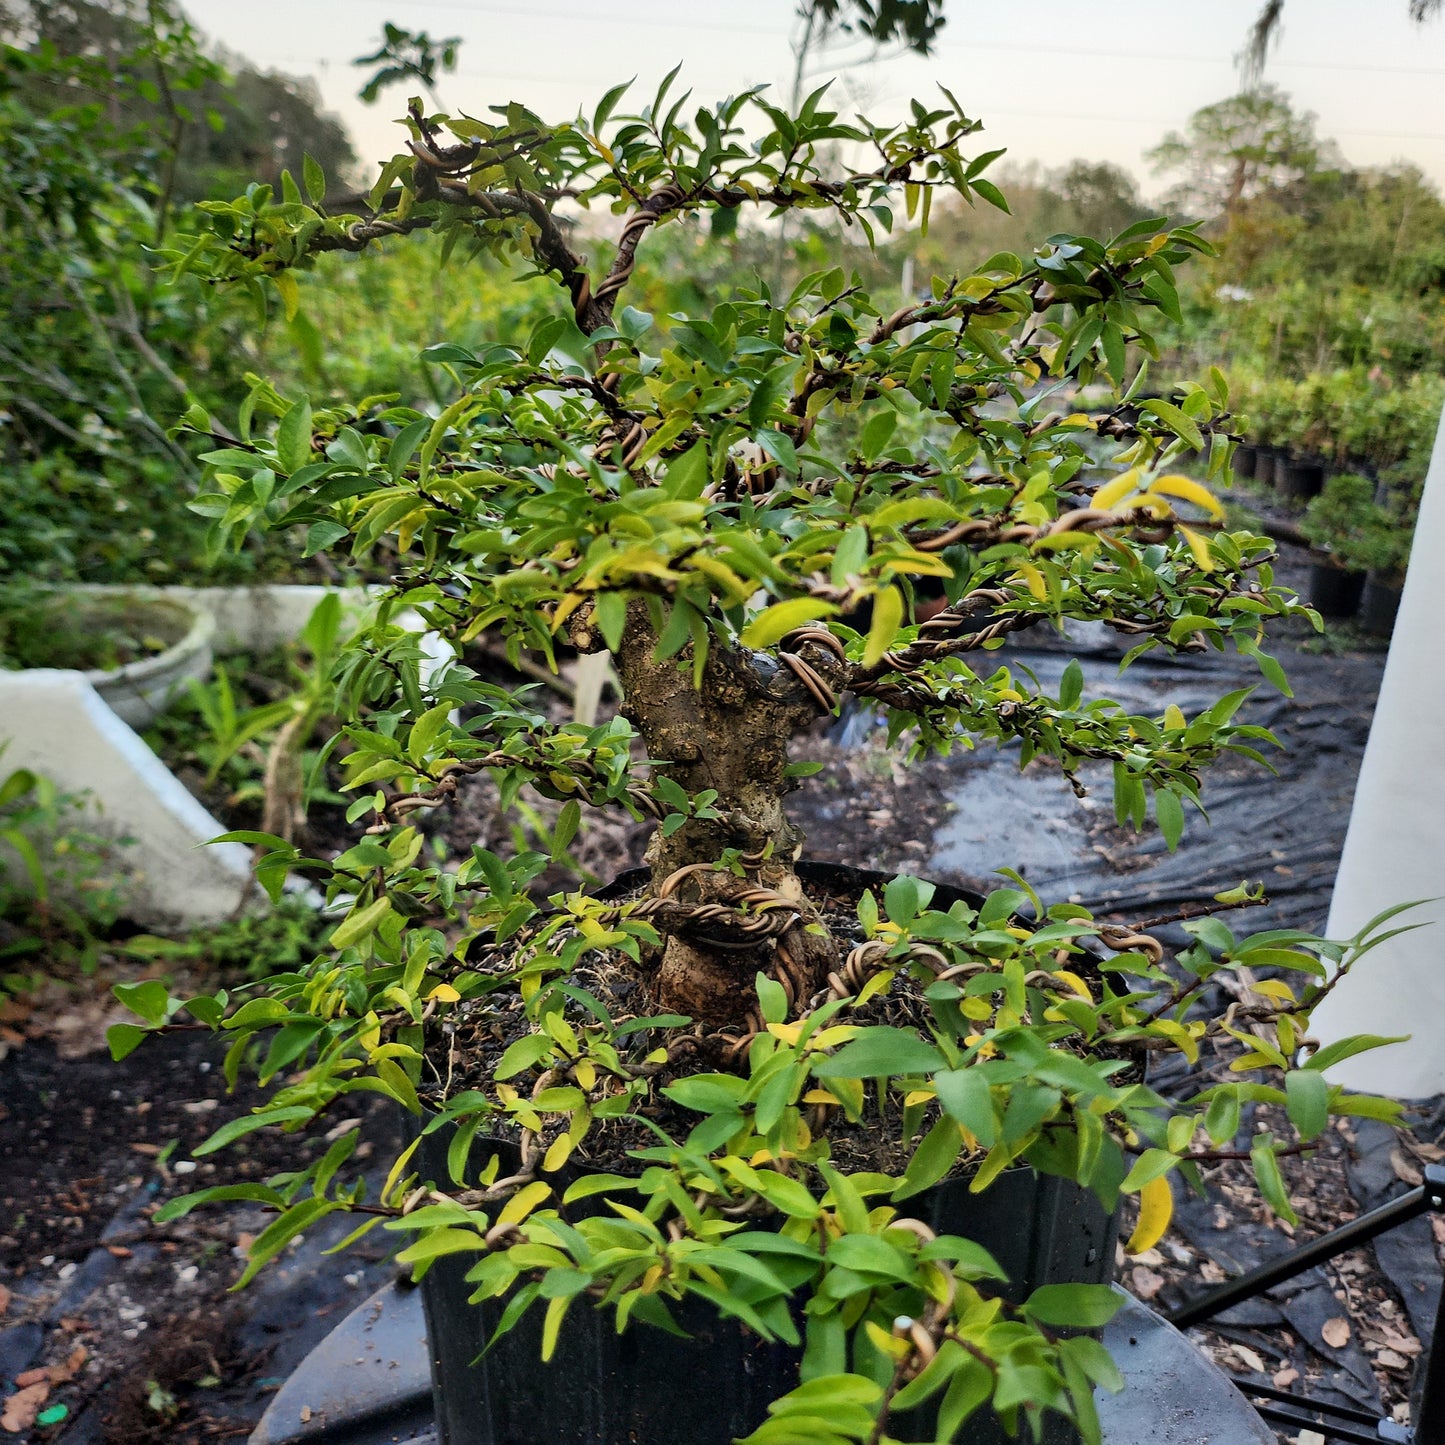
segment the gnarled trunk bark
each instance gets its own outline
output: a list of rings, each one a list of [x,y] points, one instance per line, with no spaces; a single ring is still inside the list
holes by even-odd
[[[727,947],[699,936],[669,935],[654,981],[654,1002],[661,1011],[684,1013],[710,1027],[743,1027],[757,1008],[755,977],[760,970],[776,976],[799,1003],[822,986],[837,952],[792,871],[804,839],[784,814],[783,798],[796,784],[785,775],[790,740],[818,716],[818,706],[805,686],[770,654],[712,646],[705,663],[701,688],[694,688],[690,655],[656,660],[656,639],[643,607],[634,606],[615,660],[624,690],[624,713],[640,731],[649,755],[691,796],[714,789],[713,818],[690,818],[671,835],[655,834],[648,852],[655,892],[681,868],[718,862],[729,849],[741,854],[746,880],[730,872],[700,869],[680,883],[676,895],[697,902],[729,903],[750,886],[762,886],[796,902],[797,922],[784,933],[757,946]],[[823,658],[820,672],[834,659]]]

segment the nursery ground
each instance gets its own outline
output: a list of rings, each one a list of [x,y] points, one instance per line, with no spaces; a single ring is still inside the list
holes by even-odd
[[[0,1439],[93,1442],[241,1440],[280,1381],[346,1311],[389,1275],[376,1233],[339,1269],[318,1255],[346,1226],[317,1229],[242,1295],[229,1295],[247,1238],[266,1222],[255,1210],[207,1211],[160,1229],[147,1220],[162,1200],[227,1174],[261,1178],[293,1157],[255,1135],[214,1164],[189,1153],[208,1133],[255,1102],[244,1090],[226,1095],[217,1043],[202,1032],[156,1040],[117,1066],[99,1048],[105,1025],[120,1013],[104,990],[114,977],[140,969],[115,960],[83,988],[6,1004],[0,1019],[0,1255]],[[1001,862],[1019,868],[1048,899],[1067,897],[1133,921],[1254,877],[1266,881],[1272,900],[1250,923],[1322,927],[1384,655],[1356,635],[1337,630],[1322,643],[1299,635],[1277,647],[1295,688],[1291,700],[1262,685],[1246,707],[1282,741],[1277,782],[1260,789],[1253,763],[1219,767],[1205,792],[1213,827],[1196,820],[1173,856],[1152,831],[1136,837],[1114,825],[1107,779],[1085,774],[1091,793],[1083,800],[1037,765],[1021,780],[1012,758],[982,751],[905,764],[862,714],[830,726],[799,751],[827,764],[794,800],[813,856],[977,885]],[[1421,1222],[1229,1317],[1200,1339],[1226,1368],[1394,1411],[1402,1410],[1439,1293],[1438,1234]],[[1220,1167],[1208,1200],[1181,1199],[1173,1241],[1123,1268],[1123,1283],[1154,1304],[1168,1305],[1290,1243],[1268,1225],[1236,1165]],[[1445,1117],[1423,1113],[1406,1141],[1370,1126],[1330,1133],[1318,1159],[1288,1162],[1304,1239],[1409,1186],[1423,1162],[1439,1159]],[[1088,686],[1154,713],[1170,701],[1189,711],[1221,692],[1258,681],[1251,662],[1217,655],[1137,665],[1119,680],[1114,639],[1083,632],[1065,650],[1048,635],[1031,636],[999,657],[1048,681],[1081,649]],[[643,831],[612,827],[584,841],[592,871],[636,862]],[[383,1108],[354,1113],[378,1159],[398,1126]],[[453,828],[486,830],[485,809]]]

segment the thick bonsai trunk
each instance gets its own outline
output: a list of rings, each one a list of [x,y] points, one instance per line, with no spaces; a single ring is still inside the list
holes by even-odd
[[[669,836],[656,832],[648,852],[655,892],[681,868],[717,863],[730,848],[741,855],[747,878],[702,868],[677,883],[672,896],[695,902],[733,903],[746,888],[762,886],[795,901],[799,920],[784,933],[757,946],[726,947],[746,940],[691,931],[669,934],[655,978],[654,1003],[662,1011],[684,1013],[710,1027],[744,1027],[757,1008],[756,975],[760,970],[777,977],[800,1004],[821,986],[836,961],[836,948],[824,931],[808,931],[818,920],[793,871],[803,837],[784,815],[783,798],[796,784],[785,775],[790,740],[819,716],[816,703],[794,674],[767,654],[710,649],[701,689],[694,688],[689,657],[655,660],[655,639],[642,608],[634,608],[616,661],[625,696],[624,712],[640,731],[649,753],[689,795],[714,789],[716,818],[691,818]]]

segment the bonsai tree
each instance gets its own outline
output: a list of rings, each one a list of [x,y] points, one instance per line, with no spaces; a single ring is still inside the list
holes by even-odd
[[[1270,1207],[1292,1218],[1277,1156],[1308,1146],[1334,1113],[1391,1113],[1324,1080],[1341,1046],[1311,1053],[1308,1011],[1365,948],[1277,933],[1241,942],[1213,914],[1260,899],[1246,886],[1182,911],[1195,940],[1170,973],[1154,935],[1039,899],[1020,878],[986,898],[932,909],[933,886],[905,876],[830,913],[797,873],[802,840],[784,801],[812,767],[796,748],[847,692],[887,714],[892,741],[918,754],[989,742],[1056,766],[1081,793],[1085,767],[1111,769],[1118,817],[1177,839],[1210,762],[1270,742],[1233,693],[1198,715],[1141,716],[1084,693],[1077,663],[1051,692],[1003,657],[1012,634],[1040,623],[1103,620],[1142,653],[1237,648],[1283,687],[1261,627],[1305,610],[1273,580],[1269,542],[1220,530],[1214,496],[1179,466],[1223,473],[1233,437],[1220,373],[1173,401],[1136,400],[1155,318],[1175,314],[1174,268],[1206,245],[1193,230],[1144,221],[1105,242],[1058,236],[1028,258],[1003,253],[886,305],[840,268],[718,296],[707,313],[655,318],[625,304],[656,228],[808,211],[873,240],[903,213],[924,225],[939,194],[1002,207],[972,121],[949,95],[892,126],[844,120],[817,91],[791,116],[754,91],[692,114],[666,81],[650,104],[623,114],[624,86],[579,120],[553,125],[515,104],[484,120],[409,109],[407,150],[382,166],[366,215],[329,215],[318,170],[208,209],[215,231],[174,265],[299,307],[312,258],[433,235],[443,257],[517,259],[557,281],[557,313],[526,336],[428,352],[455,377],[456,399],[432,416],[377,398],[327,405],[257,382],[233,429],[193,409],[183,431],[203,439],[218,549],[263,526],[393,574],[379,607],[334,674],[358,843],[329,862],[257,833],[258,875],[274,895],[295,871],[321,879],[342,916],[315,965],[234,998],[172,999],[156,981],[120,990],[141,1021],[111,1030],[118,1055],[187,1013],[231,1036],[230,1076],[248,1061],[278,1087],[271,1104],[217,1132],[207,1152],[256,1127],[302,1128],[357,1091],[382,1092],[425,1121],[376,1198],[349,1165],[354,1133],[285,1177],[203,1191],[166,1207],[167,1219],[207,1200],[246,1198],[274,1208],[244,1278],[329,1212],[401,1233],[417,1273],[461,1255],[476,1301],[505,1300],[498,1335],[537,1306],[546,1358],[588,1303],[663,1329],[690,1299],[800,1349],[802,1380],[750,1440],[895,1441],[911,1408],[932,1399],[942,1440],[987,1406],[1011,1429],[1061,1414],[1097,1440],[1092,1389],[1119,1377],[1087,1331],[1115,1308],[1102,1287],[1051,1283],[1005,1306],[987,1254],[908,1215],[908,1200],[953,1173],[981,1193],[1017,1164],[1142,1204],[1133,1249],[1156,1241],[1170,1218],[1170,1173],[1231,1152],[1245,1104],[1284,1105],[1291,1125],[1251,1136],[1249,1152]],[[563,803],[549,845],[562,855],[589,806],[655,818],[647,883],[630,897],[529,896],[546,856],[474,850],[443,865],[426,843],[424,821],[485,773],[510,807],[524,786]],[[455,649],[487,633],[514,655],[610,651],[626,696],[620,716],[592,727],[557,721],[458,663],[428,671],[403,605]],[[1239,1078],[1167,1106],[1136,1067],[1153,1050],[1196,1052],[1237,1046]],[[1216,973],[1248,965],[1285,971],[1222,1018],[1191,1018],[1188,1008]],[[1111,412],[1074,413],[1070,393],[1098,380],[1114,388]],[[913,621],[922,583],[943,588],[946,608]],[[610,241],[578,227],[588,209],[615,215]]]
[[[1415,520],[1415,504],[1405,495],[1393,495],[1385,506],[1375,502],[1376,484],[1365,476],[1346,473],[1331,477],[1320,495],[1309,502],[1300,529],[1315,547],[1323,549],[1335,565],[1357,572],[1373,571],[1386,577],[1403,574],[1409,555]]]
[[[1320,494],[1308,503],[1300,528],[1305,537],[1332,565],[1354,571],[1368,570],[1359,560],[1361,549],[1370,550],[1372,535],[1388,526],[1383,509],[1375,504],[1375,483],[1360,474],[1340,473],[1329,478]]]

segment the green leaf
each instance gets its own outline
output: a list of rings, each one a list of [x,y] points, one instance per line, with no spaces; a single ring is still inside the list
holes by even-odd
[[[320,164],[308,152],[303,155],[303,179],[307,194],[313,205],[319,206],[323,204],[326,192],[326,181],[324,172]]]
[[[1011,214],[1007,201],[1001,191],[991,182],[985,179],[975,179],[970,182],[970,187],[990,204],[1007,214]]]
[[[818,1078],[869,1078],[931,1073],[945,1067],[945,1060],[938,1050],[911,1031],[884,1026],[864,1029],[835,1054],[816,1063],[813,1072]]]
[[[956,1123],[949,1116],[937,1120],[919,1145],[908,1165],[903,1180],[890,1197],[896,1201],[911,1197],[941,1180],[952,1168],[963,1148],[963,1141]]]
[[[1251,1145],[1250,1156],[1261,1194],[1277,1216],[1292,1225],[1298,1224],[1298,1216],[1291,1205],[1274,1148],[1274,1137],[1272,1133],[1267,1132],[1257,1135]]]
[[[1153,415],[1197,451],[1202,450],[1204,446],[1203,436],[1195,421],[1177,406],[1157,398],[1150,398],[1140,402],[1140,410]]]
[[[787,995],[782,985],[764,974],[758,973],[755,983],[763,1018],[766,1023],[782,1023],[787,1017]]]
[[[932,1081],[940,1102],[949,1115],[976,1137],[983,1148],[991,1148],[997,1140],[997,1122],[990,1089],[981,1068],[966,1068],[958,1070],[941,1070],[933,1075]]]
[[[112,990],[116,998],[127,1008],[141,1017],[151,1026],[158,1026],[164,1023],[168,1015],[169,993],[165,984],[158,980],[149,980],[133,984],[115,984]]]
[[[329,946],[335,949],[344,949],[371,935],[381,923],[393,911],[389,897],[382,897],[363,908],[352,913],[338,926],[329,939]]]
[[[314,1112],[311,1108],[300,1104],[286,1107],[258,1112],[228,1122],[192,1151],[194,1157],[200,1157],[213,1153],[240,1138],[259,1129],[278,1126],[311,1118]]]
[[[1411,1036],[1381,1036],[1365,1034],[1348,1037],[1326,1046],[1314,1053],[1302,1067],[1309,1071],[1323,1071],[1335,1064],[1363,1052],[1396,1043],[1408,1041]]]
[[[862,660],[862,667],[869,668],[876,666],[891,646],[903,620],[905,608],[902,593],[896,586],[889,584],[880,590],[874,597],[873,616]]]
[[[276,433],[276,448],[278,460],[283,469],[290,473],[298,470],[309,462],[311,454],[312,432],[312,411],[308,400],[304,398],[292,405],[282,418]]]
[[[864,426],[860,435],[859,448],[864,460],[873,461],[881,454],[896,430],[899,415],[892,408],[875,413]]]
[[[627,601],[625,594],[617,591],[606,591],[597,594],[594,603],[595,616],[604,641],[609,650],[616,653],[621,645],[626,625]]]
[[[1168,789],[1158,789],[1155,793],[1155,805],[1156,819],[1169,851],[1174,852],[1182,834],[1185,820],[1183,807],[1177,795]]]
[[[1328,1104],[1330,1086],[1321,1072],[1307,1070],[1293,1070],[1285,1076],[1288,1116],[1303,1142],[1308,1142],[1318,1137],[1327,1126],[1329,1117]]]
[[[1084,680],[1082,667],[1078,659],[1074,658],[1069,661],[1062,674],[1059,686],[1058,701],[1061,708],[1065,710],[1074,710],[1082,696]]]
[[[350,528],[340,523],[329,521],[322,521],[311,524],[308,529],[302,555],[306,559],[328,550],[337,542],[349,535]]]
[[[342,1207],[330,1200],[312,1197],[294,1205],[268,1226],[252,1243],[246,1268],[231,1290],[240,1290],[296,1236],[302,1233],[330,1213]]]
[[[581,818],[581,804],[575,799],[570,799],[562,808],[553,830],[551,855],[554,861],[561,858],[576,835],[580,826]]]
[[[1124,1297],[1106,1285],[1068,1284],[1044,1285],[1033,1292],[1023,1306],[1025,1314],[1042,1324],[1081,1329],[1098,1329],[1109,1322],[1124,1302]]]
[[[259,1183],[216,1186],[177,1197],[160,1206],[152,1217],[152,1223],[162,1225],[184,1216],[200,1205],[217,1202],[246,1201],[280,1205],[284,1198],[275,1188]]]
[[[108,1028],[105,1035],[112,1059],[116,1061],[122,1060],[135,1050],[150,1031],[131,1024],[115,1024]]]

